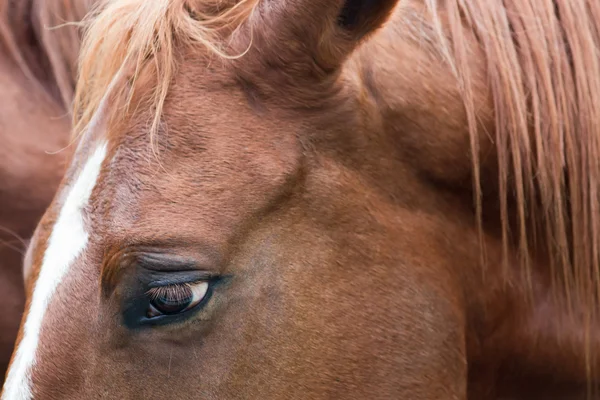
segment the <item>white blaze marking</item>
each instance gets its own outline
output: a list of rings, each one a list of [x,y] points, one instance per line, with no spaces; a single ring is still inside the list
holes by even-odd
[[[23,336],[16,351],[3,391],[2,400],[32,400],[31,375],[31,369],[37,363],[35,359],[43,318],[51,299],[57,288],[67,273],[74,260],[82,253],[88,242],[88,235],[85,230],[82,211],[87,204],[100,172],[101,166],[107,152],[107,144],[103,141],[86,163],[68,194],[49,237],[47,247],[34,289],[28,314],[25,322]]]

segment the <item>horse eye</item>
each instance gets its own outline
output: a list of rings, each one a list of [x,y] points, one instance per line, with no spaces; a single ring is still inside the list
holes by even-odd
[[[148,318],[156,317],[162,315],[172,315],[181,313],[194,307],[200,303],[206,296],[208,291],[209,285],[208,281],[198,281],[200,282],[177,284],[163,286],[150,289],[147,294],[150,300],[150,304],[146,313]]]

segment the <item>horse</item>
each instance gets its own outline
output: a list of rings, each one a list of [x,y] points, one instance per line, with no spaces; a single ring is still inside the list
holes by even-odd
[[[73,110],[75,150],[57,194],[34,233],[24,261],[28,301],[1,400],[58,399],[572,399],[597,398],[600,229],[599,197],[600,5],[593,0],[293,0],[105,0],[86,20]]]
[[[0,376],[4,377],[12,352],[25,302],[22,271],[22,255],[25,241],[31,236],[42,215],[52,200],[66,166],[67,151],[58,151],[67,146],[71,129],[71,120],[69,112],[74,92],[77,56],[80,38],[76,28],[70,27],[51,29],[68,22],[81,20],[90,6],[89,1],[30,1],[18,2],[3,0],[0,4],[0,114],[0,137],[3,143],[0,155],[0,300],[4,308],[0,318]]]

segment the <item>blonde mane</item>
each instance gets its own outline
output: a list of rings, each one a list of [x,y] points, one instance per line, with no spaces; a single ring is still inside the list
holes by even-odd
[[[597,306],[600,282],[600,126],[600,61],[596,50],[600,45],[600,4],[593,1],[576,0],[570,1],[529,0],[525,1],[453,0],[444,3],[450,26],[449,39],[444,43],[461,85],[470,122],[475,170],[479,164],[475,109],[464,32],[461,28],[465,23],[474,31],[486,56],[488,76],[496,117],[495,139],[498,155],[502,219],[505,242],[509,242],[509,200],[515,200],[518,216],[518,242],[525,258],[535,243],[529,241],[537,227],[544,226],[545,241],[549,244],[551,268],[562,277],[554,276],[566,283],[569,296],[583,296],[586,304]],[[430,10],[437,9],[436,0],[429,0]]]
[[[87,28],[81,53],[78,85],[74,105],[74,135],[78,136],[85,130],[110,87],[113,80],[123,74],[127,75],[130,85],[121,85],[133,88],[141,70],[148,66],[152,66],[157,79],[151,102],[154,112],[150,133],[152,138],[157,132],[165,100],[176,67],[175,45],[202,45],[211,53],[224,57],[230,57],[225,51],[224,32],[233,33],[248,17],[259,0],[226,1],[220,0],[206,0],[201,11],[195,8],[195,2],[187,0],[108,0],[98,7],[98,12],[89,15],[86,22]],[[126,105],[131,99],[133,89],[128,95],[124,92],[120,94],[128,98]],[[125,91],[125,87],[117,89]]]
[[[600,321],[600,138],[600,63],[598,55],[600,44],[600,3],[593,0],[510,0],[500,1],[478,0],[456,0],[444,1],[445,22],[437,13],[441,8],[436,0],[427,0],[428,7],[438,28],[440,42],[460,84],[469,121],[478,219],[482,220],[482,183],[479,175],[480,165],[475,99],[464,27],[469,28],[475,34],[486,59],[487,75],[495,112],[495,131],[492,135],[497,151],[500,212],[505,258],[510,244],[515,243],[519,250],[522,270],[529,280],[532,260],[541,254],[547,258],[549,273],[557,300],[585,331],[586,367],[591,379],[596,361],[594,331]],[[440,29],[444,22],[450,27],[446,32]]]

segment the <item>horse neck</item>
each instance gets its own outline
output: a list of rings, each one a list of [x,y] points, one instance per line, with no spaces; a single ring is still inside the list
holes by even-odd
[[[41,86],[47,94],[62,105],[65,109],[69,108],[73,96],[76,74],[76,67],[80,44],[80,35],[77,26],[63,24],[81,21],[93,4],[93,0],[79,0],[57,1],[35,0],[14,1],[10,0],[0,0],[0,39],[11,57],[27,77]]]

